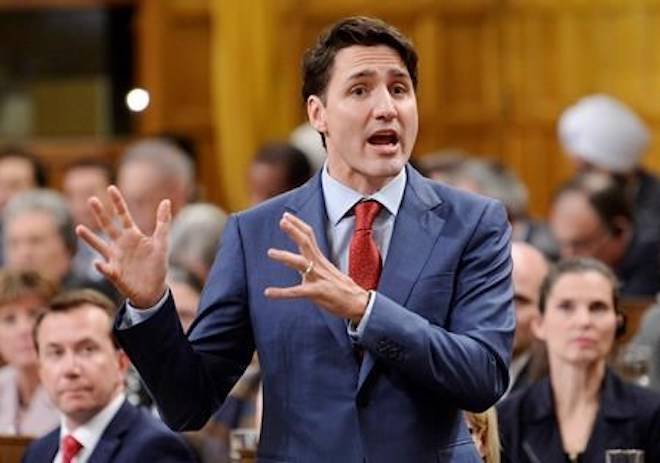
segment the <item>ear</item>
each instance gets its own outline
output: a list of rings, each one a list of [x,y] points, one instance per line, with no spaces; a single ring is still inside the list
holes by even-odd
[[[126,375],[130,366],[130,361],[126,353],[122,350],[118,350],[117,353],[117,359],[120,371],[123,377]]]
[[[624,239],[627,241],[630,236],[632,232],[632,225],[630,221],[624,217],[618,216],[613,219],[612,226],[612,237],[619,239]]]
[[[543,321],[543,317],[539,315],[534,317],[531,323],[531,329],[534,336],[538,339],[545,342],[546,340],[546,336],[545,327]]]
[[[307,112],[309,121],[312,126],[319,132],[326,134],[327,130],[326,113],[324,104],[321,99],[315,95],[310,95],[307,100]]]

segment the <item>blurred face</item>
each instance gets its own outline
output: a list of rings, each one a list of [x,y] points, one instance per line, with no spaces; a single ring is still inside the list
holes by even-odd
[[[151,165],[143,162],[132,162],[121,167],[118,173],[118,187],[125,197],[129,210],[138,226],[144,233],[151,234],[155,228],[156,222],[156,213],[159,203],[167,197],[167,192],[162,183],[161,180]]]
[[[93,230],[99,229],[91,213],[87,201],[91,196],[95,196],[105,203],[106,189],[109,184],[109,180],[104,170],[100,168],[91,166],[85,166],[83,167],[75,167],[68,170],[65,174],[63,182],[63,191],[73,215],[76,224],[83,224]]]
[[[175,300],[177,313],[180,319],[184,331],[186,333],[196,316],[200,295],[194,288],[184,283],[171,281],[168,284]]]
[[[474,444],[478,452],[481,457],[485,462],[487,452],[486,439],[486,432],[485,428],[479,426],[475,421],[475,420],[470,413],[466,413],[465,418],[468,428]]]
[[[253,162],[250,167],[248,173],[248,184],[251,204],[255,205],[286,191],[287,187],[287,183],[286,172],[284,168],[270,163],[262,162]]]
[[[541,283],[547,271],[547,264],[538,251],[532,251],[515,243],[512,247],[514,299],[516,318],[516,326],[513,351],[514,357],[527,350],[531,345],[535,338],[532,331],[532,321],[539,316],[539,291]]]
[[[615,337],[617,318],[613,301],[613,288],[608,279],[596,271],[588,271],[577,273],[566,273],[558,279],[548,295],[545,312],[536,325],[537,335],[546,342],[550,358],[567,363],[584,366],[600,362],[604,362],[612,347]]]
[[[28,160],[18,157],[7,157],[0,160],[0,211],[4,208],[7,202],[16,194],[36,187],[34,176],[34,172],[32,164]]]
[[[122,352],[115,349],[110,336],[111,320],[103,310],[91,304],[87,304],[63,313],[51,313],[43,319],[37,333],[37,340],[39,349],[40,374],[42,382],[54,404],[66,417],[72,427],[85,423],[110,402],[123,388],[125,374],[128,367],[128,359]]]
[[[559,246],[560,256],[564,258],[580,256],[593,257],[611,266],[615,266],[621,258],[625,248],[621,247],[620,240],[615,239],[605,226],[582,193],[569,191],[562,194],[556,199],[551,212],[550,221],[551,228]]]
[[[118,173],[117,183],[126,200],[129,210],[139,228],[146,234],[151,234],[156,227],[156,214],[158,206],[163,199],[170,199],[174,217],[185,204],[187,200],[185,187],[177,182],[164,180],[159,172],[149,162],[134,161],[122,166]]]
[[[70,252],[66,246],[57,228],[55,221],[49,213],[41,211],[29,211],[15,217],[5,224],[5,251],[6,265],[10,268],[21,270],[31,270],[39,273],[46,278],[58,284],[69,270],[71,257]]]
[[[359,192],[369,194],[381,188],[401,171],[411,154],[418,133],[418,118],[415,92],[408,72],[397,52],[386,46],[351,46],[340,50],[335,57],[325,97],[311,96],[308,101],[308,116],[313,127],[325,135],[328,155],[327,161],[330,174],[336,179]]]
[[[25,368],[35,367],[37,363],[37,357],[33,342],[32,331],[36,318],[44,309],[47,302],[37,295],[27,295],[14,301],[0,306],[0,355],[8,364],[20,369]]]

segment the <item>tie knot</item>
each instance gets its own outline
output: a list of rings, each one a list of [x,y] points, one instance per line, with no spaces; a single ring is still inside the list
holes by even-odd
[[[355,230],[371,229],[375,219],[382,207],[380,203],[374,200],[366,200],[358,203],[354,206],[355,218]]]
[[[62,461],[67,463],[71,461],[73,457],[75,457],[82,448],[82,444],[78,441],[71,435],[66,435],[62,440],[62,453],[63,457]]]

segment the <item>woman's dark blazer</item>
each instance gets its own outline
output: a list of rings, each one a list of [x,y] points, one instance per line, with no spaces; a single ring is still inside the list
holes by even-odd
[[[660,394],[631,384],[625,383],[611,371],[607,370],[602,386],[600,404],[593,430],[585,450],[577,461],[582,463],[605,462],[605,449],[632,448],[645,450],[645,462],[660,462]],[[502,442],[502,462],[538,463],[543,462],[559,463],[569,461],[564,453],[560,434],[554,411],[554,401],[549,379],[545,378],[503,401],[498,407],[499,426]]]

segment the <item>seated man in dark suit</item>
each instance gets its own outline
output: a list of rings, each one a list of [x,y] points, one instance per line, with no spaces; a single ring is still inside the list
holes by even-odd
[[[62,413],[61,426],[30,445],[23,459],[25,463],[40,462],[74,463],[121,462],[194,462],[194,458],[181,439],[152,417],[125,401],[124,381],[129,362],[128,358],[118,347],[111,334],[114,306],[106,297],[92,290],[79,290],[61,294],[53,299],[48,310],[38,318],[35,327],[35,344],[38,352],[42,382],[52,401]]]

